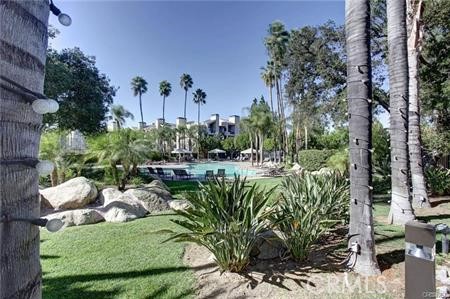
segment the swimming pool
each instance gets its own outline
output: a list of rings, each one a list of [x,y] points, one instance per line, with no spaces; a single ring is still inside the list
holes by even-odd
[[[196,163],[188,164],[186,169],[191,173],[197,176],[204,176],[207,169],[208,170],[213,170],[215,175],[219,169],[225,169],[225,173],[227,177],[233,177],[234,175],[238,175],[242,176],[251,177],[256,175],[256,171],[243,168],[236,164],[219,162],[211,162],[207,163]]]

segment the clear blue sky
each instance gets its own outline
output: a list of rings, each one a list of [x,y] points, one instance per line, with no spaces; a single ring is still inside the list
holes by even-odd
[[[194,82],[194,89],[201,88],[207,93],[206,105],[202,106],[201,118],[206,119],[212,113],[219,113],[224,117],[234,114],[245,114],[244,108],[249,106],[253,98],[262,94],[267,97],[268,92],[260,78],[260,67],[265,65],[267,57],[263,41],[270,23],[275,20],[282,20],[288,29],[297,28],[307,25],[318,25],[330,19],[341,25],[344,19],[344,1],[251,2],[185,1],[178,2],[128,1],[66,1],[56,0],[54,4],[72,17],[73,22],[70,27],[62,27],[55,16],[50,16],[50,23],[60,30],[59,36],[51,42],[53,47],[57,49],[79,46],[86,54],[96,56],[98,68],[110,78],[113,85],[120,88],[113,102],[123,105],[135,115],[135,121],[127,124],[135,126],[139,118],[138,100],[134,97],[130,88],[130,79],[137,75],[143,76],[149,83],[149,92],[143,96],[144,121],[149,123],[162,116],[162,99],[159,95],[158,86],[160,81],[165,80],[171,82],[173,92],[166,101],[166,120],[172,122],[183,114],[184,92],[179,85],[179,77],[184,71],[192,75]],[[197,108],[192,102],[192,89],[188,95],[188,107],[187,116],[189,120],[197,120]]]

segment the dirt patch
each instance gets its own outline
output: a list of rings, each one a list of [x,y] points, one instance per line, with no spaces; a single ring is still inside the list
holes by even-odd
[[[330,235],[321,240],[316,248],[305,263],[297,263],[291,260],[276,259],[263,261],[252,261],[247,272],[240,274],[225,272],[221,274],[212,255],[206,248],[190,244],[185,249],[184,262],[193,269],[197,280],[196,290],[197,298],[230,298],[234,299],[255,298],[331,298],[335,299],[344,298],[404,298],[404,263],[395,264],[387,266],[382,264],[384,257],[380,257],[380,265],[383,271],[381,276],[366,278],[347,272],[337,263],[343,260],[344,253],[336,249],[342,241],[341,237]]]

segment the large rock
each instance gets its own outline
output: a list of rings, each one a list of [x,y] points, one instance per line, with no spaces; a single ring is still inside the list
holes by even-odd
[[[187,209],[192,207],[192,205],[189,201],[185,200],[171,200],[168,202],[170,209],[177,211],[178,210],[183,210],[181,211],[187,210]]]
[[[108,205],[109,203],[118,199],[123,193],[120,191],[114,188],[105,188],[107,189],[103,189],[100,193],[99,199],[100,203],[104,206]]]
[[[97,190],[95,184],[91,181],[83,177],[78,177],[68,181],[57,186],[39,190],[42,197],[55,209],[77,209],[82,208],[96,200],[97,194]]]
[[[259,259],[266,260],[280,257],[286,250],[286,248],[282,240],[277,232],[270,230],[261,234],[257,240],[253,249],[252,250],[251,255]]]
[[[170,192],[163,188],[156,186],[150,186],[148,185],[145,187],[127,190],[124,194],[131,195],[137,199],[146,210],[150,213],[164,211],[169,209],[169,202],[172,198]]]
[[[147,214],[147,211],[133,195],[124,193],[114,200],[110,201],[105,206],[96,209],[104,218],[108,222],[125,222],[137,219],[143,217]]]
[[[147,187],[158,187],[167,191],[170,192],[170,190],[166,184],[158,178],[157,180],[154,180],[148,184],[147,183]]]
[[[64,223],[64,227],[76,226],[83,225],[94,224],[99,222],[104,221],[104,219],[101,214],[97,211],[93,209],[78,209],[76,210],[72,210],[54,213],[45,216],[45,218],[49,219],[61,219]]]

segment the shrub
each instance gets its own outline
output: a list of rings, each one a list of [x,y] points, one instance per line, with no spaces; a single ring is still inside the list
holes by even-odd
[[[140,186],[145,184],[145,183],[144,179],[139,176],[135,176],[130,179],[130,184],[137,186]]]
[[[329,167],[343,175],[348,173],[349,158],[349,154],[347,150],[342,150],[338,152],[337,152],[330,157],[329,158],[326,163],[328,167]]]
[[[441,167],[430,167],[425,170],[426,179],[430,192],[434,195],[444,195],[450,193],[450,169],[446,169]]]
[[[299,151],[298,155],[299,163],[303,168],[309,171],[315,171],[326,166],[328,158],[333,155],[335,151],[331,150],[301,150],[303,151]]]
[[[150,152],[149,156],[149,160],[154,161],[160,161],[162,160],[162,156],[160,152],[155,151],[151,151],[153,152]]]
[[[234,182],[228,183],[223,180],[212,181],[205,185],[200,185],[200,191],[185,194],[193,207],[185,211],[176,211],[186,219],[182,220],[171,220],[189,231],[178,234],[170,238],[179,241],[187,241],[196,243],[204,246],[213,254],[218,265],[222,271],[241,272],[248,265],[251,251],[259,235],[267,229],[267,222],[269,211],[265,209],[273,189],[267,192],[255,186],[247,187],[245,179],[236,177]]]
[[[349,192],[349,186],[346,179],[336,174],[320,175],[312,175],[306,173],[302,175],[295,175],[285,178],[281,185],[281,196],[275,204],[275,209],[271,218],[273,225],[280,230],[287,247],[295,260],[301,261],[307,258],[312,245],[330,228],[338,222],[348,218]]]

